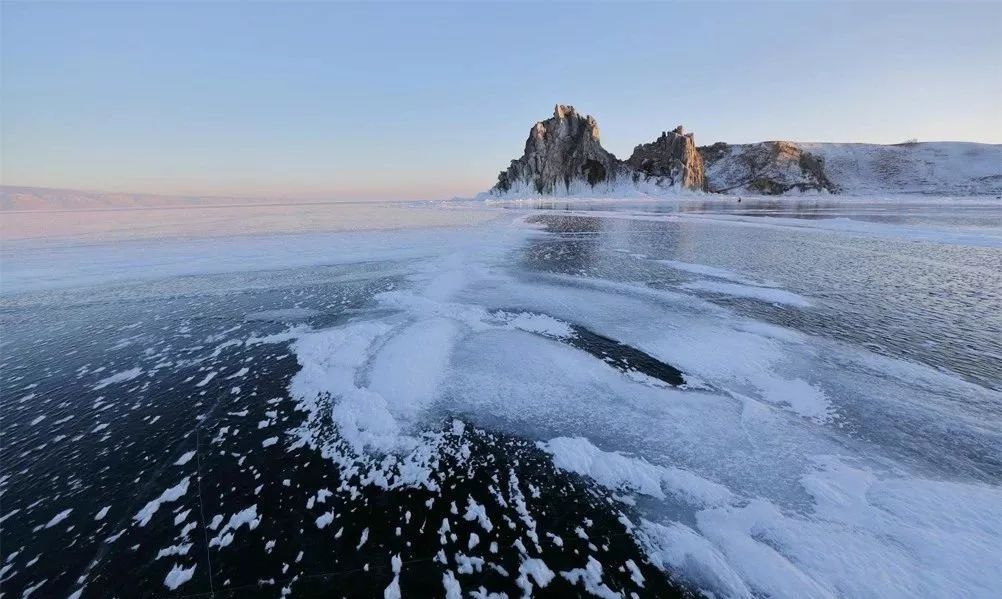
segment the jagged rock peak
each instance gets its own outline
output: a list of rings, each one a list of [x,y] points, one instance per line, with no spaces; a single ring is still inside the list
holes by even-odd
[[[702,158],[696,148],[693,135],[685,133],[682,127],[666,132],[653,142],[637,146],[629,161],[623,162],[601,147],[598,123],[591,115],[583,115],[570,105],[556,104],[551,118],[538,122],[531,128],[522,156],[511,162],[509,168],[499,174],[497,184],[488,192],[494,196],[515,195],[591,195],[605,193],[661,193],[674,189],[704,190],[705,186]]]
[[[696,146],[693,134],[684,132],[684,128],[680,125],[670,132],[663,132],[654,142],[637,145],[626,164],[640,174],[648,178],[657,178],[660,185],[664,187],[681,187],[686,189],[701,190],[706,188],[703,158]]]
[[[569,105],[565,105],[557,104],[554,108],[554,118],[561,119],[566,117],[564,116],[572,117],[577,116],[576,110],[573,106]]]
[[[519,159],[513,161],[508,169],[499,174],[498,182],[491,192],[496,194],[513,193],[569,194],[602,184],[609,185],[625,172],[624,166],[610,153],[601,147],[598,123],[593,117],[580,115],[573,106],[557,104],[552,118],[538,122],[531,128],[523,154]]]

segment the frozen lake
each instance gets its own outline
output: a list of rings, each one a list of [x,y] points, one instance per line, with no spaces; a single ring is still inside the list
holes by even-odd
[[[745,200],[503,202],[226,207],[151,215],[149,210],[25,213],[5,222],[0,279],[2,452],[0,585],[12,596],[278,596],[286,589],[301,596],[470,593],[683,596],[703,590],[725,597],[995,597],[1002,582],[1002,203],[989,198]]]

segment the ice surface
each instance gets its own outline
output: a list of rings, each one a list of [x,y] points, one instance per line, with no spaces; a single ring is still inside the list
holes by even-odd
[[[794,326],[822,304],[742,273],[711,265],[670,260],[660,266],[685,271],[687,282],[668,291],[638,282],[518,269],[518,251],[542,234],[515,221],[471,230],[364,234],[201,241],[180,247],[152,244],[149,253],[132,261],[102,246],[70,256],[46,250],[34,265],[14,267],[14,284],[28,290],[46,287],[44,258],[58,257],[58,268],[81,265],[80,280],[99,282],[145,277],[150,264],[163,260],[162,276],[387,259],[408,262],[401,284],[374,297],[331,327],[301,312],[252,313],[253,320],[312,320],[273,334],[245,332],[231,346],[289,342],[299,366],[289,388],[308,424],[286,437],[294,448],[310,442],[367,486],[431,486],[428,475],[443,426],[458,436],[472,424],[536,440],[560,468],[613,490],[640,515],[630,527],[655,563],[722,597],[992,597],[1002,583],[1002,493],[997,482],[985,482],[984,461],[996,456],[1002,421],[978,407],[999,405],[999,394],[945,371],[873,353],[860,346],[819,337],[711,303],[715,293],[760,300]],[[947,232],[891,225],[769,221],[682,214],[669,218],[708,226],[801,228],[827,235],[867,235],[993,247],[995,233]],[[672,388],[632,375],[573,344],[575,332],[588,329],[681,370],[690,384]],[[560,576],[593,593],[603,594],[603,564],[586,559],[561,573],[526,555],[518,574],[519,586],[529,592]],[[230,545],[243,525],[253,530],[262,519],[256,506],[211,521],[213,551]],[[457,502],[457,515],[485,530],[504,525],[473,500]],[[150,502],[133,518],[142,526],[166,503],[187,492],[188,478]],[[947,422],[946,437],[964,443],[947,469],[929,456],[952,452],[929,433]],[[251,375],[253,367],[201,372],[191,383]],[[138,368],[111,373],[100,383],[125,383],[144,374]],[[320,422],[336,424],[339,445],[319,443]],[[177,564],[167,578],[180,584],[194,573]],[[316,527],[335,529],[333,511],[313,518]],[[461,592],[451,571],[443,579],[444,592]],[[551,547],[558,541],[540,529],[535,542]],[[486,541],[463,538],[459,547],[486,548]],[[663,221],[665,216],[634,214],[625,216]],[[278,445],[279,436],[270,436],[263,445]]]
[[[999,489],[972,482],[939,482],[921,473],[930,467],[891,459],[877,438],[866,442],[841,432],[845,416],[859,401],[892,414],[906,405],[913,415],[931,412],[943,393],[969,393],[970,384],[948,375],[740,316],[684,291],[727,293],[782,304],[789,310],[811,310],[810,301],[783,289],[736,282],[733,273],[689,266],[687,272],[729,281],[698,281],[681,292],[560,275],[511,276],[492,253],[458,252],[441,256],[411,278],[410,287],[376,296],[374,316],[301,336],[293,347],[302,368],[293,380],[292,393],[304,401],[329,392],[334,419],[354,452],[412,454],[423,444],[419,433],[444,414],[459,414],[473,422],[539,439],[557,466],[623,493],[643,495],[646,521],[635,530],[656,562],[679,572],[720,596],[915,596],[922,587],[933,596],[989,596],[1002,555],[991,543],[1002,538]],[[570,322],[634,347],[702,381],[698,389],[654,387],[565,342],[573,333]],[[588,563],[565,574],[591,592],[603,593],[600,564]],[[480,518],[475,506],[466,506],[467,518]],[[521,585],[535,580],[522,571]]]
[[[173,237],[234,236],[267,233],[294,233],[308,231],[398,230],[419,227],[436,227],[480,223],[494,216],[485,210],[430,210],[420,204],[397,202],[310,202],[226,200],[203,198],[183,203],[182,198],[148,198],[144,201],[131,201],[120,194],[93,194],[100,196],[80,199],[55,197],[51,192],[30,206],[8,203],[5,192],[0,205],[0,232],[5,240],[85,240],[91,243],[102,241]]]
[[[808,299],[785,290],[715,281],[695,281],[681,284],[679,288],[750,298],[772,303],[783,304],[798,307],[810,307],[811,303]]]
[[[704,265],[683,262],[675,260],[655,260],[657,263],[666,265],[672,268],[693,274],[709,276],[729,280],[740,283],[749,283],[749,279],[743,276],[726,269]]]
[[[1002,230],[985,228],[980,230],[968,229],[960,230],[942,226],[895,224],[867,221],[844,217],[808,220],[803,219],[767,216],[740,216],[716,214],[714,215],[685,215],[681,218],[696,221],[713,221],[714,224],[820,232],[835,232],[857,236],[903,239],[907,240],[949,244],[1002,248]]]

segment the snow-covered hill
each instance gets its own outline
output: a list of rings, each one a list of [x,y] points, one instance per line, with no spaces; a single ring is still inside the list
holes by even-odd
[[[1002,145],[964,142],[924,142],[895,145],[816,143],[799,144],[804,149],[823,158],[825,173],[845,194],[894,193],[955,194],[974,195],[1002,193]]]
[[[710,190],[734,193],[763,193],[770,194],[825,191],[850,195],[897,194],[1002,195],[1002,145],[964,142],[931,142],[888,145],[844,143],[761,142],[750,144],[718,144],[700,149],[706,159],[706,178]]]

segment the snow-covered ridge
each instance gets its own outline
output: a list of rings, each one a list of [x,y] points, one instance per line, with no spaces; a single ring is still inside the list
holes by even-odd
[[[794,192],[826,192],[850,195],[885,194],[997,195],[1002,192],[1002,145],[965,142],[922,142],[887,145],[859,143],[770,142],[746,144],[721,144],[700,148],[706,159],[706,176],[709,190],[726,193],[759,193],[772,195]]]
[[[929,194],[996,195],[1002,192],[1002,144],[989,144],[966,142],[920,142],[907,144],[885,145],[854,143],[800,143],[801,148],[823,158],[826,175],[846,194],[859,195],[870,193],[914,193]]]

